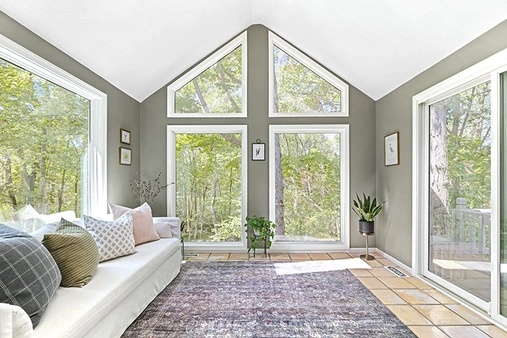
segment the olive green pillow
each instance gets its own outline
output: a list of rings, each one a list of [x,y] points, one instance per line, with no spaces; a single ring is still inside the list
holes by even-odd
[[[61,286],[68,287],[81,287],[87,284],[91,279],[94,274],[99,263],[99,252],[96,243],[91,234],[83,228],[62,218],[58,227],[54,233],[45,234],[41,243],[46,247],[53,257],[57,264],[62,276]]]

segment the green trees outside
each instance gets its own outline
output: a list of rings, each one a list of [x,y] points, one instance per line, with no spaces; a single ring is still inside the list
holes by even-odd
[[[176,188],[177,200],[177,214],[186,224],[183,235],[186,241],[209,241],[213,242],[228,241],[240,241],[242,228],[241,211],[241,134],[176,134],[176,152],[177,184]]]
[[[310,112],[327,113],[341,112],[341,92],[336,88],[303,64],[278,47],[274,45],[273,56],[274,60],[275,78],[276,89],[275,90],[275,111],[282,113],[306,113]]]
[[[175,95],[175,113],[240,113],[242,109],[242,51],[241,47],[237,47],[236,49],[193,79],[177,91]]]
[[[69,91],[18,67],[0,58],[0,219],[9,220],[14,212],[29,203],[41,213],[50,213],[73,209],[79,215],[81,211],[82,181],[82,163],[88,144],[88,129],[89,101]]]
[[[274,145],[276,174],[276,235],[287,240],[340,240],[340,151],[339,134],[307,133],[284,133],[275,135],[276,140]],[[241,152],[248,150],[240,148],[240,135],[218,134],[177,134],[176,142],[177,192],[177,214],[185,223],[184,238],[188,241],[240,241],[242,228],[241,211]],[[175,107],[177,113],[236,113],[242,111],[242,70],[241,49],[239,47],[183,86],[175,93]],[[338,112],[341,108],[341,92],[310,69],[275,46],[274,51],[275,89],[275,112]]]
[[[491,103],[490,82],[485,82],[435,103],[430,106],[430,169],[431,209],[434,228],[435,233],[449,233],[452,221],[451,216],[451,210],[456,208],[456,202],[458,198],[466,198],[467,209],[491,209]]]
[[[340,149],[339,134],[299,133],[281,133],[279,136],[281,152],[281,163],[274,163],[281,168],[283,192],[283,216],[277,205],[277,227],[276,232],[282,240],[297,241],[330,240],[340,240]]]

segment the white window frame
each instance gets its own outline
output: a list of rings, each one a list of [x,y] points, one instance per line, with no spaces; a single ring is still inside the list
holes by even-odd
[[[499,180],[500,170],[500,150],[499,143],[500,139],[499,108],[500,102],[499,89],[499,82],[500,74],[507,71],[507,48],[414,96],[412,100],[412,131],[413,135],[412,184],[412,266],[413,274],[431,276],[425,263],[429,260],[428,239],[429,209],[427,197],[429,193],[429,105],[453,94],[464,90],[476,84],[491,80],[491,121],[492,125],[491,158],[491,289],[491,303],[486,302],[441,279],[436,276],[435,280],[459,296],[470,301],[490,315],[493,320],[503,325],[507,325],[507,318],[500,315],[500,209],[499,205],[500,197]]]
[[[181,133],[186,134],[218,134],[241,133],[241,182],[242,186],[241,191],[241,221],[244,222],[247,215],[247,195],[248,191],[247,186],[248,178],[247,174],[248,158],[247,125],[167,125],[167,178],[168,182],[176,182],[176,135]],[[246,250],[247,246],[246,232],[241,225],[241,241],[237,242],[204,242],[200,243],[192,242],[186,242],[185,247],[190,250],[208,251],[222,251],[226,250],[235,251],[241,251]],[[176,212],[176,184],[167,187],[167,208],[168,216],[177,217]]]
[[[280,37],[269,30],[269,67],[269,117],[349,117],[349,86],[303,53]],[[295,113],[293,112],[275,112],[274,105],[274,82],[275,78],[273,65],[274,61],[273,49],[275,45],[281,49],[306,67],[313,71],[320,77],[341,91],[341,111],[334,113],[302,112]]]
[[[207,58],[172,83],[167,88],[167,116],[170,118],[214,118],[231,117],[235,118],[242,117],[247,117],[247,33],[245,31]],[[240,46],[241,46],[242,54],[242,112],[238,113],[231,113],[227,114],[223,113],[175,113],[175,96],[176,92],[195,78]]]
[[[89,214],[103,215],[107,214],[107,95],[30,51],[0,34],[0,58],[58,85],[87,99],[90,100],[90,109],[88,159],[88,178],[89,194],[82,201],[83,208],[82,213]]]
[[[275,141],[275,134],[280,133],[331,133],[340,135],[340,178],[341,182],[340,191],[340,207],[341,213],[340,217],[341,237],[341,242],[333,241],[291,242],[277,242],[276,235],[271,250],[274,252],[319,251],[328,250],[341,250],[350,248],[350,187],[350,176],[349,169],[350,165],[349,148],[349,124],[330,124],[328,125],[269,125],[269,142],[270,146],[269,153],[269,216],[271,221],[275,222],[275,151],[274,147]]]

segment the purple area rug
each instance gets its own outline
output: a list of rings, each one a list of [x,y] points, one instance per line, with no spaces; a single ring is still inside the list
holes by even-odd
[[[263,337],[268,338],[317,337],[417,337],[355,277],[347,270],[278,275],[274,264],[284,264],[271,262],[247,262],[187,262],[183,264],[180,275],[164,290],[157,297],[125,332],[122,337],[193,337]]]

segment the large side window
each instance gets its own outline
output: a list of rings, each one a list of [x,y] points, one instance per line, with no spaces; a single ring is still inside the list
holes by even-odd
[[[292,249],[291,243],[298,242],[295,246],[301,248],[302,243],[308,243],[309,247],[315,247],[316,243],[327,244],[331,246],[346,245],[348,238],[346,234],[349,215],[348,190],[348,125],[343,125],[279,125],[270,127],[270,217],[277,224],[275,243],[280,249]]]
[[[106,184],[105,132],[106,110],[106,96],[93,88],[10,41],[0,36],[0,131],[0,220],[22,227],[29,232],[52,218],[48,215],[67,211],[74,212],[78,217],[84,213],[105,213]]]
[[[246,33],[243,33],[185,74],[180,78],[168,86],[168,117],[246,117],[246,66]]]
[[[269,114],[274,117],[299,116],[348,116],[348,85],[278,36],[270,32],[269,36],[270,52],[269,56],[270,62],[269,74],[270,78],[270,99]]]

